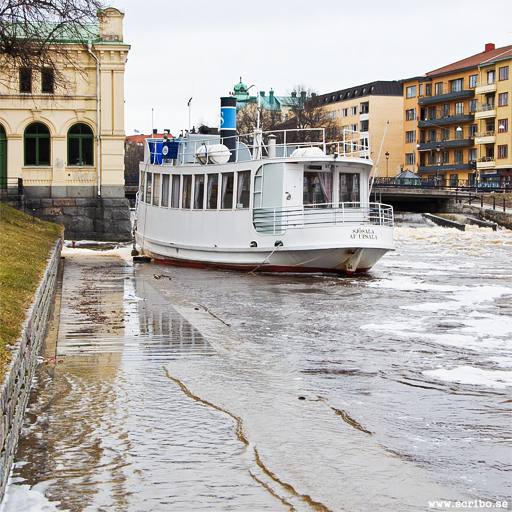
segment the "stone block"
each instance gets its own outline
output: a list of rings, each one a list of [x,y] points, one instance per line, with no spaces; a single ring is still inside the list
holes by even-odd
[[[89,207],[97,207],[100,201],[96,198],[76,198],[74,203],[78,206]]]
[[[53,202],[54,206],[75,206],[75,199],[71,198],[67,198],[65,199],[54,199]]]

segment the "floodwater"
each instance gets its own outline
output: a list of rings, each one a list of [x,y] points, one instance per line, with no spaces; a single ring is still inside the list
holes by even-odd
[[[396,230],[397,251],[387,254],[366,277],[267,275],[178,268],[153,264],[130,264],[129,249],[98,252],[67,248],[58,326],[37,371],[17,456],[2,511],[97,511],[268,510],[397,511],[446,509],[444,501],[485,503],[512,509],[511,457],[512,321],[512,231],[468,227],[466,232],[427,225],[416,216],[404,215]]]

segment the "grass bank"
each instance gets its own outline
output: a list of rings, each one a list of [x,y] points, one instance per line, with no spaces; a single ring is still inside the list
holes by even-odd
[[[47,260],[50,256],[52,247],[57,239],[63,232],[63,226],[35,219],[0,202],[0,382],[10,362],[10,355],[9,346],[15,344],[21,333],[22,324],[26,317],[26,313],[32,302],[47,265]]]

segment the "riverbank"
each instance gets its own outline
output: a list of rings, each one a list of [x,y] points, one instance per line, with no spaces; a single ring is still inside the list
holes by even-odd
[[[9,348],[15,345],[20,336],[22,325],[48,264],[48,259],[57,240],[63,233],[63,227],[56,224],[39,220],[6,205],[0,202],[0,228],[1,232],[0,243],[0,375],[3,376],[12,358],[11,352]]]

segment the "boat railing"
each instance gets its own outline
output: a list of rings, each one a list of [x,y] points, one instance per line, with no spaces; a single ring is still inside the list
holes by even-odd
[[[352,202],[350,203],[328,203],[290,207],[262,207],[253,209],[253,224],[257,232],[261,234],[283,234],[289,229],[294,229],[310,227],[325,227],[355,224],[360,225],[372,225],[394,227],[393,207],[379,203],[368,203]]]
[[[206,155],[210,154],[209,149],[221,143],[230,146],[236,146],[231,151],[237,162],[255,160],[289,158],[297,149],[319,148],[324,155],[332,155],[336,157],[347,157],[370,158],[369,136],[368,132],[360,132],[349,130],[344,130],[340,141],[327,142],[324,128],[307,128],[303,129],[277,130],[264,132],[258,131],[248,134],[232,136],[237,144],[229,144],[228,137],[224,137],[209,135],[202,137],[198,135],[177,138],[173,139],[151,138],[146,139],[144,163],[156,165],[199,165],[196,154],[202,146],[206,146]],[[203,158],[203,165],[218,165],[209,158]],[[295,156],[311,156],[313,153],[305,151],[303,155],[296,153]]]

